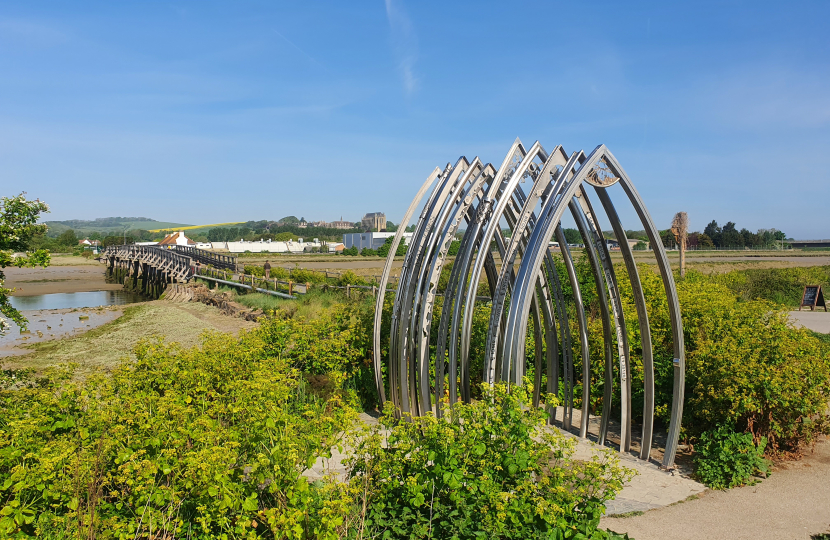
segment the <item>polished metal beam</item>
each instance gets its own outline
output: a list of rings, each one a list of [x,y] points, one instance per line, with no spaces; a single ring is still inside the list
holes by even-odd
[[[558,146],[548,155],[537,141],[527,152],[517,138],[499,168],[462,158],[430,175],[411,204],[396,235],[381,278],[381,291],[377,298],[373,338],[375,379],[381,401],[391,400],[401,415],[442,414],[445,378],[449,378],[449,403],[471,400],[470,347],[478,286],[484,271],[492,296],[481,375],[483,382],[523,383],[527,366],[533,366],[533,406],[540,406],[544,373],[549,393],[560,394],[560,375],[564,386],[563,427],[570,430],[574,401],[574,331],[581,351],[582,417],[578,435],[588,437],[592,380],[603,380],[603,401],[598,441],[605,445],[614,399],[615,376],[620,380],[621,451],[629,451],[631,443],[631,369],[627,327],[615,269],[584,184],[592,185],[616,234],[631,283],[642,344],[644,388],[643,431],[639,458],[648,460],[652,444],[655,400],[653,351],[646,303],[636,265],[621,222],[606,189],[619,183],[638,215],[654,247],[668,302],[674,350],[674,390],[668,440],[662,465],[673,466],[682,415],[685,361],[681,313],[671,270],[657,230],[628,176],[605,146],[598,146],[587,156],[581,151],[568,156]],[[599,315],[602,325],[603,363],[591,366],[588,318],[577,271],[560,222],[565,211],[570,211],[582,239],[596,289]],[[435,187],[424,205],[403,264],[391,314],[388,360],[383,358],[381,340],[385,288],[402,232],[431,184]],[[463,220],[468,223],[445,290],[437,330],[433,332],[433,316],[441,273],[448,261],[448,250]],[[553,236],[558,240],[566,275],[560,275],[547,244]],[[524,351],[530,316],[533,320],[535,347],[529,358]],[[566,303],[562,290],[566,278],[573,291],[573,304]],[[550,423],[555,422],[557,409],[546,403]],[[498,268],[490,248],[495,243],[502,265]],[[529,180],[533,183],[526,196],[519,183]],[[618,374],[614,374],[614,342],[619,362]],[[389,391],[385,389],[384,365],[389,369]],[[506,222],[509,240],[501,229]],[[436,355],[430,353],[434,342]]]

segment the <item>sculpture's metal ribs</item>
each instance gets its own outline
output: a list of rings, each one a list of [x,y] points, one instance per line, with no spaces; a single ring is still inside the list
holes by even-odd
[[[499,381],[520,384],[532,365],[534,386],[533,405],[540,406],[544,378],[547,392],[563,396],[562,426],[569,430],[573,419],[574,388],[581,384],[579,436],[589,437],[592,379],[603,381],[602,406],[598,443],[606,444],[611,414],[614,382],[619,376],[620,450],[631,450],[631,370],[627,328],[615,268],[584,184],[592,185],[617,238],[632,288],[642,346],[644,405],[640,459],[648,459],[652,445],[654,414],[654,357],[645,299],[632,251],[625,240],[625,230],[606,190],[619,182],[636,211],[653,246],[665,288],[671,320],[674,358],[674,391],[668,440],[662,465],[673,466],[682,415],[685,358],[681,317],[674,282],[660,237],[637,191],[613,155],[601,144],[587,156],[581,151],[568,156],[559,145],[549,155],[537,141],[527,152],[517,138],[499,168],[462,157],[453,165],[435,169],[420,189],[400,224],[385,265],[376,302],[373,360],[380,401],[391,400],[401,414],[442,414],[441,401],[471,400],[471,346],[478,287],[483,271],[493,297],[483,352],[473,358],[483,362],[482,380],[491,383]],[[589,322],[575,265],[560,222],[566,209],[572,215],[583,241],[597,295],[598,316],[602,325],[602,374],[591,375]],[[385,363],[380,345],[385,293],[395,251],[412,216],[431,184],[436,184],[423,207],[405,257],[391,312],[388,358]],[[464,220],[467,224],[443,294],[437,287],[449,259],[448,250]],[[548,246],[551,238],[558,240],[565,274],[561,274]],[[581,377],[575,371],[572,332],[577,332],[581,361]],[[530,316],[533,320],[534,349],[527,358],[525,346]],[[564,278],[574,293],[567,303],[563,292]],[[432,315],[440,296],[441,315],[436,326]],[[557,408],[548,405],[549,422],[557,421]],[[532,184],[526,195],[520,184],[529,180]],[[501,266],[497,265],[491,245],[495,244]],[[388,390],[382,369],[388,366]],[[615,375],[615,350],[619,368]]]

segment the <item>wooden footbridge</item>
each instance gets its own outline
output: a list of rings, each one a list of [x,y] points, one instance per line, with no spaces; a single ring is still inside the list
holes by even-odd
[[[186,283],[191,280],[199,267],[204,266],[236,272],[237,266],[237,258],[186,246],[175,246],[173,250],[155,246],[120,245],[106,247],[98,259],[107,264],[107,278],[122,284],[126,288],[157,299],[169,283]]]

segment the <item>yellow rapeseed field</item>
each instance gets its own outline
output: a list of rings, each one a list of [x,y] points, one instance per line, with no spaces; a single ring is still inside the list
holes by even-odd
[[[166,228],[150,230],[148,232],[174,231],[183,231],[188,230],[199,229],[209,227],[225,226],[230,225],[235,225],[245,223],[243,222],[230,222],[228,223],[222,223],[190,226],[171,228]]]

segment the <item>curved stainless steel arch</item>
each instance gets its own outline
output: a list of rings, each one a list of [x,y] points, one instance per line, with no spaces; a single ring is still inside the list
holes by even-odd
[[[612,408],[614,378],[620,377],[620,450],[628,452],[631,444],[631,370],[627,323],[624,317],[616,273],[586,188],[591,185],[615,232],[632,287],[642,345],[644,407],[640,459],[649,459],[653,436],[654,402],[654,361],[648,315],[635,260],[625,238],[625,231],[606,189],[619,183],[630,200],[654,248],[670,312],[674,362],[674,389],[670,425],[663,466],[673,466],[683,408],[685,360],[681,314],[671,270],[657,230],[630,179],[611,152],[602,144],[586,156],[582,151],[569,155],[558,145],[549,155],[537,141],[527,151],[517,138],[499,167],[463,156],[443,169],[437,167],[423,184],[401,222],[385,265],[375,311],[374,338],[375,379],[381,401],[391,400],[399,411],[415,415],[441,414],[440,400],[470,400],[471,339],[479,285],[483,271],[492,296],[481,377],[483,381],[521,383],[528,362],[534,362],[534,405],[539,405],[543,370],[547,375],[547,392],[559,393],[560,378],[564,397],[562,424],[570,429],[576,384],[582,384],[580,437],[589,436],[591,368],[587,320],[576,272],[560,223],[564,213],[569,210],[582,237],[598,295],[599,314],[602,324],[602,370],[603,397],[598,442],[605,445]],[[436,183],[418,219],[403,265],[392,309],[387,358],[383,359],[381,335],[385,288],[392,268],[393,256],[412,215],[432,183]],[[448,251],[463,220],[468,223],[456,257],[448,264]],[[565,272],[558,271],[548,245],[551,238],[558,239]],[[527,331],[532,316],[535,346],[528,358],[525,349]],[[439,291],[439,277],[450,263],[452,267],[444,292]],[[562,287],[566,281],[573,292],[570,303],[565,300]],[[441,317],[433,322],[435,305],[441,305]],[[551,423],[559,411],[548,406]],[[527,195],[519,184],[533,182]],[[498,251],[500,266],[496,264],[492,246]],[[581,371],[573,364],[577,357],[581,362]],[[614,355],[619,363],[615,374]]]

